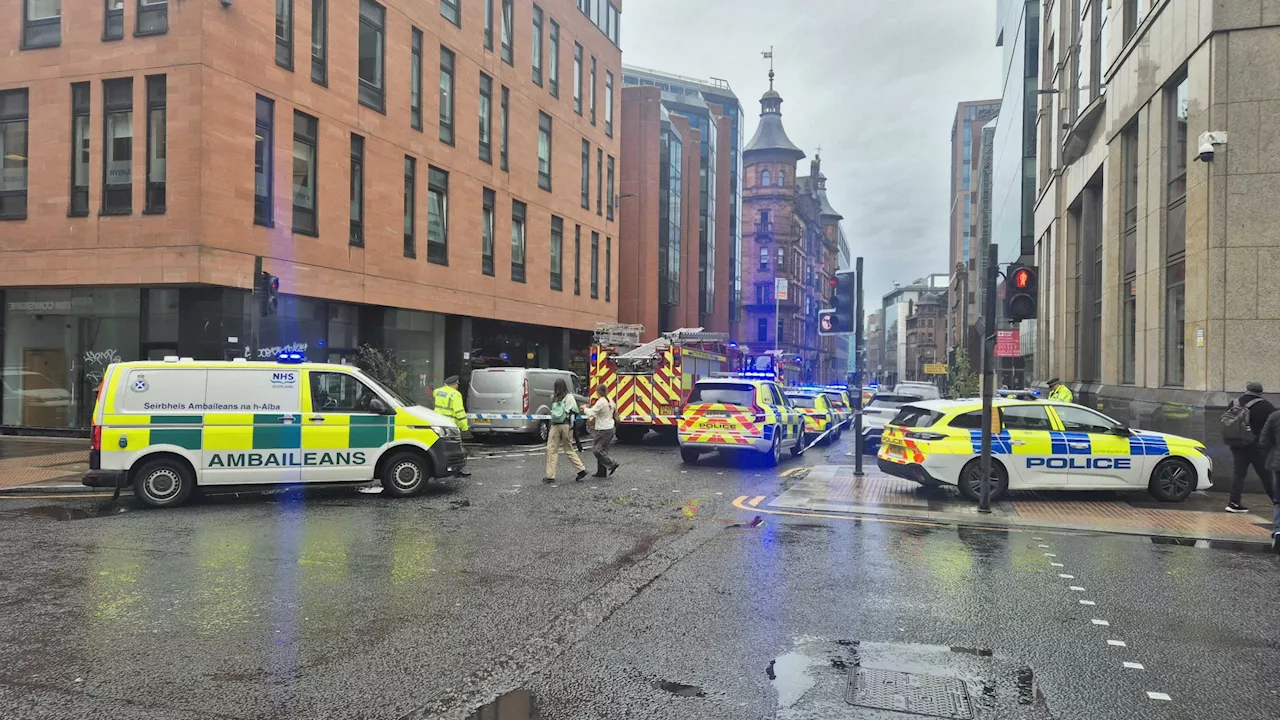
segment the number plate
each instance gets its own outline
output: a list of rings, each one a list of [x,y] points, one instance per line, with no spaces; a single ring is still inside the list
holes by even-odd
[[[658,416],[669,417],[675,415],[672,406],[660,405],[658,408]]]
[[[723,411],[707,411],[704,416],[707,417],[729,417],[730,413]]]
[[[485,418],[477,418],[472,420],[472,424],[479,425],[488,425],[492,423],[491,419]]]

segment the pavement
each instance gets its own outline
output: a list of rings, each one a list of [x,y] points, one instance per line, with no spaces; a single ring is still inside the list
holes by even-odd
[[[727,720],[952,717],[1078,720],[1169,718],[1269,720],[1280,716],[1280,692],[1270,670],[1280,664],[1280,597],[1274,590],[1280,559],[1261,543],[1178,538],[891,513],[904,493],[881,481],[846,482],[844,444],[815,449],[774,469],[706,458],[694,466],[681,465],[676,449],[651,437],[645,444],[617,448],[618,475],[574,483],[563,460],[557,485],[541,485],[542,457],[518,446],[473,459],[471,479],[436,484],[421,497],[399,500],[335,489],[207,497],[171,511],[145,510],[128,496],[109,504],[97,494],[10,494],[0,501],[0,608],[0,717],[157,719],[350,718]],[[808,481],[810,501],[855,501],[877,513],[783,508]],[[922,512],[962,514],[950,498],[929,496]],[[1019,497],[1001,515],[1022,518]],[[1103,500],[1146,510],[1137,498]]]

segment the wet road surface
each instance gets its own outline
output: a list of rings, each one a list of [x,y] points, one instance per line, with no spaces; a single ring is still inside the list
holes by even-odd
[[[911,718],[893,707],[979,718],[1280,718],[1280,601],[1275,590],[1280,561],[1257,546],[1190,547],[1131,536],[774,516],[758,521],[730,504],[737,496],[777,493],[782,469],[844,458],[841,445],[773,469],[732,467],[707,458],[695,468],[681,465],[675,450],[652,441],[617,451],[623,467],[613,479],[540,485],[541,457],[515,454],[476,460],[472,477],[407,501],[336,491],[216,498],[171,511],[142,511],[129,499],[104,510],[99,499],[4,501],[0,506],[0,717],[9,718],[769,718]]]

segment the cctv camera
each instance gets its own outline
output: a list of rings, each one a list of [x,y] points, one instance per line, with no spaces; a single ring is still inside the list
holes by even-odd
[[[1202,162],[1212,162],[1215,154],[1215,149],[1214,145],[1208,142],[1204,142],[1199,146],[1198,157]]]

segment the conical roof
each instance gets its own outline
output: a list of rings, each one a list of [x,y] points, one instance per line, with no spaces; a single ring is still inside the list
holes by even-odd
[[[772,86],[774,72],[770,71],[770,88],[761,98],[761,109],[760,121],[754,135],[743,150],[744,154],[771,151],[792,157],[796,162],[806,156],[789,138],[783,126],[781,112],[782,97]]]

